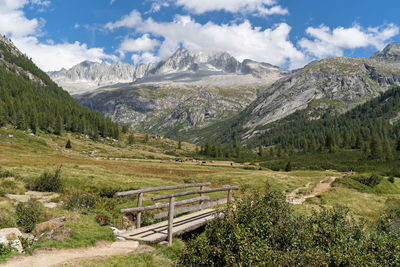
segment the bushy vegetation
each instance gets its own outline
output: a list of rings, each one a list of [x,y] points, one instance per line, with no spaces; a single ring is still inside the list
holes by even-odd
[[[99,196],[97,195],[78,191],[73,193],[67,197],[64,203],[64,208],[70,210],[79,210],[90,209],[94,208],[96,204],[99,200]]]
[[[249,196],[238,202],[236,207],[226,211],[225,217],[209,224],[204,233],[189,243],[179,258],[178,266],[400,266],[400,230],[386,226],[392,222],[382,217],[378,224],[382,227],[371,227],[367,230],[364,224],[356,222],[345,208],[337,207],[330,209],[323,209],[307,217],[298,216],[294,214],[290,204],[286,203],[284,196],[279,193],[268,190],[264,196]]]
[[[64,187],[63,181],[61,177],[61,166],[60,166],[53,172],[46,171],[43,173],[29,185],[28,184],[29,189],[42,192],[62,192]]]
[[[13,177],[14,177],[14,174],[10,171],[2,169],[1,165],[0,167],[0,178]]]
[[[38,202],[34,201],[30,201],[26,203],[20,202],[16,207],[16,221],[18,226],[22,231],[26,232],[30,232],[34,230],[35,226],[43,212],[43,209]]]

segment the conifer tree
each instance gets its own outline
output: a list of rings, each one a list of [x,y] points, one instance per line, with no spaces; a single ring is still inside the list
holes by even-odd
[[[134,144],[135,141],[134,136],[133,134],[130,134],[128,138],[128,144],[130,145]]]
[[[68,140],[65,147],[67,149],[71,149],[72,147],[70,139],[68,139]]]

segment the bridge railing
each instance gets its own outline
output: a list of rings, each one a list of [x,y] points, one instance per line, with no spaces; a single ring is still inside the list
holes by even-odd
[[[141,228],[141,218],[142,212],[152,210],[168,208],[168,212],[155,215],[154,217],[158,219],[159,218],[168,217],[168,245],[172,245],[172,239],[173,221],[174,215],[218,205],[232,202],[232,190],[238,190],[238,186],[226,186],[218,188],[204,189],[204,186],[210,186],[211,182],[206,182],[202,183],[197,183],[169,186],[155,187],[121,192],[117,192],[114,196],[125,196],[134,194],[138,194],[137,207],[135,208],[122,209],[120,213],[137,213],[136,222],[136,228]],[[151,206],[142,206],[143,194],[147,192],[152,192],[166,190],[183,189],[193,187],[200,187],[200,190],[194,190],[169,194],[167,195],[157,196],[150,198],[153,200],[169,199],[169,203],[158,204]],[[226,199],[218,200],[206,203],[204,201],[211,199],[203,194],[219,191],[228,191]],[[201,196],[193,198],[179,201],[175,201],[176,197],[191,195],[193,194],[198,194]],[[200,201],[199,205],[186,207],[179,210],[175,210],[175,207],[194,203]]]

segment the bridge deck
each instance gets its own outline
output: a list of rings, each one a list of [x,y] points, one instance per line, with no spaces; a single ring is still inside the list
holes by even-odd
[[[202,226],[208,222],[216,218],[217,214],[215,210],[211,209],[206,209],[194,213],[179,217],[173,219],[173,237],[196,229]],[[129,240],[141,241],[147,243],[157,243],[168,239],[168,221],[164,221],[159,223],[144,227],[128,231],[120,235],[122,237]]]

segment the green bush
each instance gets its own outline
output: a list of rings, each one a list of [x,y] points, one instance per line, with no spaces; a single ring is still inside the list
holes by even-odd
[[[43,210],[39,203],[35,201],[30,201],[26,203],[19,203],[16,207],[16,222],[20,229],[25,232],[30,232],[35,228],[36,224],[39,220],[40,216],[43,214]]]
[[[79,210],[90,209],[94,208],[96,204],[99,200],[98,196],[94,194],[90,194],[82,192],[75,192],[68,196],[64,203],[64,208],[68,210]]]
[[[64,187],[63,182],[61,178],[61,167],[58,167],[53,173],[46,171],[42,174],[29,185],[28,188],[32,190],[43,192],[62,192]]]
[[[2,169],[0,165],[0,178],[13,177],[14,177],[14,175],[11,171],[5,170]]]
[[[395,181],[394,177],[392,176],[391,175],[388,179],[388,180],[390,183],[394,183]]]
[[[236,203],[236,208],[225,211],[225,216],[210,223],[203,234],[189,242],[179,257],[177,265],[182,266],[399,266],[400,245],[400,237],[399,232],[386,232],[371,230],[367,231],[363,224],[356,223],[345,208],[339,207],[328,209],[323,209],[319,212],[314,211],[309,217],[295,215],[290,204],[286,203],[284,195],[280,193],[268,190],[264,196],[248,196]]]
[[[367,175],[357,175],[351,176],[351,178],[367,186],[372,187],[376,186],[377,185],[381,182],[383,178],[381,176],[374,174],[373,174],[369,176]]]
[[[104,186],[106,187],[101,187],[99,190],[99,196],[102,197],[109,198],[113,198],[115,193],[123,190],[119,187],[110,187]]]
[[[15,251],[15,249],[9,246],[2,244],[0,244],[0,256],[4,256],[10,254]]]

